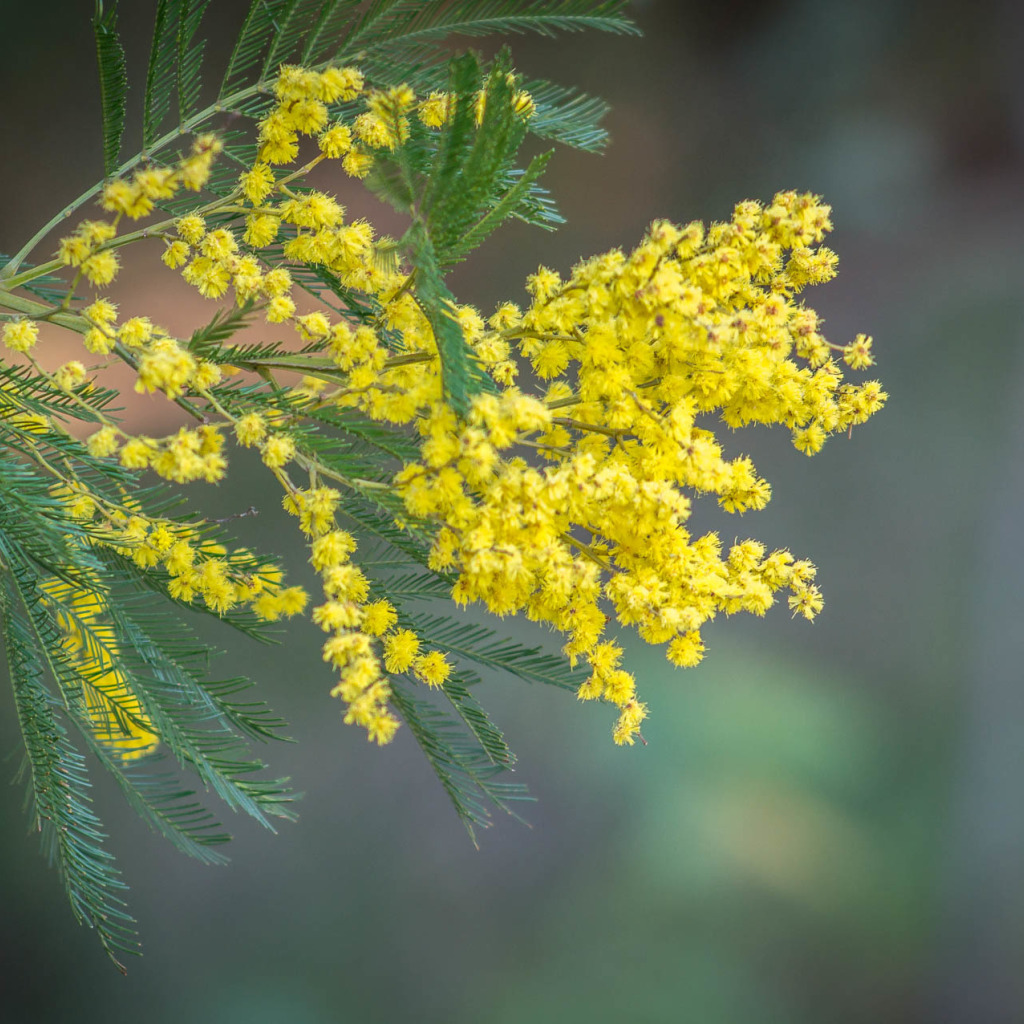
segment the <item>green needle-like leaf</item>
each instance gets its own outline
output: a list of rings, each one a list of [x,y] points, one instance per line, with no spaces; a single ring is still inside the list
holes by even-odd
[[[93,28],[97,52],[100,80],[103,135],[104,173],[109,175],[116,170],[125,123],[127,82],[124,52],[116,30],[117,10],[117,0],[110,0],[109,7],[104,8],[104,0],[96,0]]]

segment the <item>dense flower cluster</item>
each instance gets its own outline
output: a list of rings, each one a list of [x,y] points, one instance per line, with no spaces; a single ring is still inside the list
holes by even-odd
[[[551,380],[543,399],[527,397],[510,383],[502,396],[481,396],[464,424],[439,404],[420,418],[424,462],[406,467],[396,479],[410,511],[443,523],[434,546],[434,564],[461,572],[454,596],[460,602],[480,600],[499,616],[521,611],[566,633],[569,658],[587,657],[593,672],[580,691],[581,699],[606,698],[622,709],[614,737],[630,743],[645,715],[630,674],[618,667],[622,651],[613,641],[600,642],[607,622],[601,601],[609,601],[621,625],[635,625],[648,643],[668,643],[667,657],[677,665],[694,666],[703,655],[700,627],[719,612],[764,614],[784,587],[792,611],[811,619],[823,607],[812,564],[748,539],[724,551],[717,533],[693,538],[687,528],[691,493],[712,493],[729,513],[764,507],[771,489],[746,456],[728,460],[714,434],[697,419],[714,412],[731,428],[757,423],[786,425],[798,449],[813,455],[830,434],[864,422],[886,399],[878,383],[846,384],[816,315],[794,300],[803,286],[833,277],[836,256],[818,244],[830,226],[828,209],[811,196],[783,192],[768,206],[742,202],[729,223],[712,226],[655,223],[633,253],[614,251],[581,263],[566,281],[544,267],[528,281],[533,302],[525,312],[505,305],[485,327],[474,323],[478,353],[506,379],[513,375],[507,352],[513,342],[540,380]],[[861,337],[841,352],[849,365],[871,365],[870,339]],[[549,464],[530,464],[523,445]]]
[[[435,92],[421,99],[407,85],[373,90],[356,68],[281,68],[273,105],[259,123],[257,158],[229,197],[147,229],[165,239],[163,261],[208,299],[233,291],[237,305],[259,308],[268,323],[292,329],[303,352],[281,366],[307,375],[286,391],[256,357],[240,368],[194,350],[143,316],[119,321],[116,306],[101,296],[84,310],[83,345],[94,355],[114,354],[137,370],[137,389],[200,403],[208,421],[161,439],[131,436],[107,417],[88,441],[89,452],[179,483],[224,478],[224,433],[260,453],[307,538],[325,596],[312,618],[329,635],[322,656],[341,673],[333,693],[346,703],[345,717],[385,744],[397,729],[388,674],[407,674],[428,686],[443,686],[451,669],[443,655],[401,623],[394,605],[372,595],[369,581],[354,560],[356,540],[335,521],[344,496],[303,440],[302,421],[322,409],[354,409],[377,422],[415,428],[421,455],[398,470],[391,485],[411,520],[432,524],[431,568],[454,575],[457,603],[481,602],[497,616],[521,612],[564,633],[567,657],[591,667],[578,697],[607,700],[618,708],[615,742],[632,744],[647,713],[615,639],[606,636],[610,612],[681,666],[695,666],[705,651],[700,628],[719,613],[765,613],[784,589],[792,612],[811,619],[823,606],[812,563],[750,539],[725,546],[715,532],[694,537],[688,526],[694,496],[712,494],[727,513],[761,509],[771,491],[748,457],[728,457],[710,425],[782,424],[799,450],[814,455],[831,435],[865,422],[887,398],[877,382],[845,383],[841,362],[856,371],[873,366],[871,339],[861,335],[844,347],[825,341],[817,315],[798,298],[804,287],[832,278],[837,257],[820,243],[831,227],[829,209],[814,196],[782,192],[769,204],[740,203],[728,223],[654,224],[632,252],[614,250],[578,264],[566,279],[543,267],[527,281],[528,306],[504,303],[486,321],[473,307],[454,305],[447,311],[494,388],[474,396],[463,418],[445,401],[438,341],[392,245],[325,192],[296,184],[319,163],[336,160],[355,179],[407,142],[411,117],[435,131],[451,117],[450,96]],[[143,568],[165,571],[170,594],[223,612],[244,602],[266,620],[303,611],[307,595],[250,558],[197,544],[184,526],[104,509],[84,493],[68,497]],[[96,287],[116,275],[120,221],[145,217],[180,189],[202,189],[220,143],[205,135],[173,168],[148,167],[106,185],[101,204],[113,219],[84,222],[59,245],[58,260]],[[285,264],[321,270],[364,299],[373,316],[353,317],[326,308],[302,313],[295,278]],[[261,401],[219,401],[212,389],[228,376],[252,374]],[[25,318],[4,325],[3,344],[30,359],[37,325]],[[52,378],[72,392],[90,377],[81,363],[69,363]],[[529,93],[512,93],[515,113],[529,119],[535,107]],[[294,171],[303,137],[316,140],[317,154]],[[340,478],[342,487],[385,486]],[[526,365],[541,387],[520,382]]]

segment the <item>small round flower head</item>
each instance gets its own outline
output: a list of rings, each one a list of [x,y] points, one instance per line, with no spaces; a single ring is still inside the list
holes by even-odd
[[[700,633],[693,631],[677,637],[670,642],[668,649],[668,658],[672,663],[682,667],[693,667],[703,659],[705,648]]]
[[[443,654],[436,651],[431,651],[414,659],[412,666],[413,673],[421,681],[431,687],[441,687],[450,675],[451,668]]]
[[[174,240],[168,244],[161,258],[165,265],[172,269],[176,269],[188,261],[190,253],[189,247],[183,240]]]
[[[397,140],[389,123],[382,118],[372,113],[367,112],[358,116],[354,123],[354,131],[361,141],[371,148],[378,149],[394,149]]]
[[[304,339],[310,340],[327,338],[330,334],[330,325],[326,316],[320,310],[312,313],[298,317],[296,321],[296,328]]]
[[[341,68],[331,67],[321,73],[317,85],[317,91],[320,99],[329,104],[336,101],[347,102],[355,99],[363,89],[364,81],[362,73],[353,67],[345,67]]]
[[[136,172],[133,183],[146,198],[152,200],[172,198],[176,192],[177,184],[173,170],[169,168],[155,167],[149,167]]]
[[[286,434],[276,433],[269,436],[262,447],[262,460],[269,468],[280,468],[290,461],[296,455],[296,447],[293,439]]]
[[[86,367],[79,361],[73,359],[59,367],[53,375],[57,385],[64,390],[70,391],[85,382],[87,375]]]
[[[810,621],[822,610],[824,603],[820,590],[813,585],[796,588],[787,601],[794,617],[799,614]]]
[[[278,217],[267,214],[249,215],[246,221],[246,231],[243,239],[247,244],[255,248],[264,248],[277,238],[280,222]]]
[[[120,454],[120,462],[124,467],[134,469],[144,469],[149,466],[157,450],[154,444],[149,438],[133,438],[128,440],[122,448]]]
[[[117,451],[119,440],[118,432],[114,427],[106,425],[89,437],[86,443],[88,451],[96,457],[107,457]]]
[[[351,534],[341,530],[334,530],[315,539],[311,547],[311,563],[315,569],[319,571],[346,563],[350,554],[355,550],[355,542]]]
[[[260,413],[252,412],[243,416],[236,421],[234,428],[237,440],[244,446],[249,447],[262,441],[267,432],[267,424],[265,418]]]
[[[83,309],[82,314],[93,323],[99,325],[111,325],[116,321],[117,313],[117,305],[104,298],[99,298]]]
[[[197,214],[189,214],[179,219],[177,223],[177,232],[180,238],[190,245],[197,245],[203,238],[206,233],[206,227],[204,218]]]
[[[267,196],[272,192],[274,184],[274,174],[268,165],[263,163],[257,163],[252,169],[241,174],[239,181],[246,198],[255,206],[260,205]]]
[[[117,255],[111,251],[97,252],[82,263],[82,271],[87,280],[94,285],[103,286],[111,283],[116,276],[119,269],[119,261]]]
[[[368,604],[364,608],[364,614],[362,627],[364,632],[372,636],[380,636],[390,630],[397,620],[397,614],[393,605],[388,600],[381,600]]]
[[[449,119],[451,106],[450,96],[443,92],[432,92],[427,99],[420,103],[418,110],[418,116],[425,126],[436,128],[444,124]]]
[[[83,336],[83,345],[90,352],[96,354],[107,354],[114,349],[116,342],[115,336],[110,328],[91,327]]]
[[[152,209],[152,203],[142,197],[141,192],[135,185],[123,179],[114,179],[104,186],[100,206],[109,211],[134,217],[144,215]],[[132,212],[142,209],[142,213]],[[148,209],[145,208],[148,203]]]
[[[352,147],[352,133],[348,126],[341,124],[335,124],[328,128],[319,139],[319,145],[322,153],[329,158],[335,159],[343,157]]]
[[[6,322],[3,327],[3,343],[7,348],[17,352],[27,352],[35,345],[38,337],[38,325],[30,320],[19,320]]]
[[[347,174],[355,178],[364,178],[369,172],[373,165],[373,156],[364,150],[358,148],[354,148],[345,155],[343,162],[343,167]]]
[[[141,347],[149,341],[153,334],[153,325],[147,317],[133,317],[123,323],[118,332],[118,339],[128,347],[135,348]]]
[[[178,178],[185,189],[199,192],[206,184],[210,175],[214,158],[223,148],[221,141],[213,134],[207,133],[197,137],[193,143],[191,153],[180,162],[177,172]]]
[[[412,665],[419,650],[419,640],[413,631],[406,629],[400,629],[384,637],[384,658],[385,666],[390,673],[401,673],[407,671]]]
[[[294,315],[296,307],[294,302],[288,295],[276,295],[270,299],[267,305],[266,320],[271,323],[282,323],[289,319]]]
[[[859,333],[853,341],[843,349],[843,359],[852,369],[857,370],[865,369],[875,364],[875,360],[871,350],[873,338]]]

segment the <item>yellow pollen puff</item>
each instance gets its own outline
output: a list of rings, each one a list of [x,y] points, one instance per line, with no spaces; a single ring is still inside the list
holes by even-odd
[[[388,600],[380,600],[366,605],[363,610],[364,614],[362,628],[364,632],[372,636],[381,636],[393,627],[397,620],[397,613],[393,605]]]
[[[153,208],[152,202],[135,183],[130,183],[122,179],[114,179],[105,186],[102,194],[101,205],[106,210],[117,213],[124,214],[132,218],[137,219],[150,213]]]
[[[169,168],[152,167],[137,171],[134,177],[134,184],[148,200],[172,198],[177,189],[174,171]]]
[[[450,96],[443,92],[432,92],[427,99],[420,103],[417,114],[425,126],[436,128],[444,124],[449,118],[451,105]]]
[[[843,359],[852,369],[857,370],[865,369],[875,364],[875,360],[871,351],[873,339],[863,334],[858,334],[853,342],[846,346],[843,350]]]
[[[320,74],[316,86],[316,92],[320,99],[328,103],[339,101],[346,102],[356,99],[363,89],[364,85],[364,78],[360,71],[352,67],[329,67]]]
[[[133,348],[140,348],[149,341],[153,334],[153,326],[147,317],[133,317],[123,323],[118,332],[118,339],[127,346]]]
[[[81,385],[87,379],[87,372],[85,366],[79,361],[73,360],[64,364],[55,371],[54,380],[61,389],[69,391]]]
[[[704,658],[705,646],[699,633],[694,630],[672,640],[668,646],[667,655],[669,661],[680,667],[692,667],[698,664]]]
[[[792,611],[794,618],[798,613],[810,621],[823,609],[824,601],[819,589],[815,586],[811,585],[796,588],[788,600],[789,607]]]
[[[180,238],[190,245],[198,245],[207,232],[204,218],[197,214],[189,214],[179,219],[177,223],[177,232]]]
[[[84,261],[81,268],[84,275],[89,282],[95,285],[103,286],[112,282],[116,276],[119,269],[119,260],[115,253],[110,251],[97,252]]]
[[[117,306],[106,298],[99,298],[82,310],[82,314],[93,323],[102,326],[112,325],[116,321],[117,311]]]
[[[412,664],[412,670],[417,679],[431,687],[441,687],[450,676],[451,667],[442,653],[436,651],[432,651],[415,658]]]
[[[36,344],[38,337],[38,326],[35,322],[28,320],[18,320],[5,323],[3,327],[3,342],[6,347],[17,352],[27,352]]]
[[[293,459],[296,453],[296,448],[294,440],[286,434],[275,433],[269,436],[262,446],[261,453],[264,464],[271,468],[280,468]]]
[[[622,709],[618,720],[613,731],[613,740],[618,745],[632,745],[640,732],[640,725],[647,716],[647,706],[635,700],[630,700]]]
[[[256,248],[263,248],[275,240],[279,232],[280,221],[278,217],[268,214],[247,216],[244,240],[247,244]]]
[[[311,547],[311,555],[310,562],[317,571],[344,564],[356,547],[355,541],[351,534],[341,530],[336,530],[315,539]]]
[[[187,244],[181,240],[174,240],[168,244],[161,257],[162,262],[171,269],[175,269],[183,265],[188,261],[190,254],[190,250]]]
[[[257,163],[252,169],[240,175],[239,182],[245,196],[252,205],[259,206],[273,190],[274,184],[274,175],[271,169],[267,164]]]
[[[348,126],[341,124],[335,124],[330,127],[320,136],[319,145],[321,152],[330,159],[342,158],[352,148],[352,133]]]
[[[373,156],[364,150],[357,148],[353,148],[343,157],[343,168],[348,175],[358,179],[366,177],[373,165]]]
[[[133,438],[128,440],[122,448],[119,456],[121,464],[127,468],[134,469],[144,469],[149,466],[156,452],[156,447],[151,440],[144,438]]]
[[[384,665],[390,673],[403,673],[411,667],[419,651],[419,640],[413,631],[406,629],[401,629],[385,636],[383,641],[384,649]]]
[[[261,414],[253,412],[240,417],[234,424],[234,431],[238,442],[244,446],[249,447],[260,442],[267,434],[267,424],[265,419]]]
[[[118,430],[111,426],[105,426],[90,436],[86,443],[87,448],[91,455],[98,457],[106,457],[117,451],[119,440]]]
[[[296,318],[296,328],[304,339],[310,340],[327,338],[331,332],[330,324],[326,316],[320,311],[304,315]]]
[[[357,603],[353,602],[331,601],[314,608],[312,617],[314,622],[326,632],[333,632],[337,630],[359,628],[364,619],[364,613]]]

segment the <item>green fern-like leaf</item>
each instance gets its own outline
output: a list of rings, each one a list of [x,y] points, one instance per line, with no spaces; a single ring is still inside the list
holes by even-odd
[[[176,42],[177,50],[177,83],[179,123],[184,123],[195,110],[198,104],[202,83],[201,71],[205,40],[196,40],[196,35],[201,21],[210,0],[183,0],[178,21]]]
[[[505,764],[496,764],[478,742],[472,731],[467,731],[463,722],[430,702],[415,696],[413,690],[397,681],[393,688],[393,704],[426,756],[472,839],[476,844],[476,828],[485,828],[493,824],[488,804],[516,816],[510,802],[532,799],[526,787],[521,784],[496,782],[496,778],[508,770]]]
[[[502,734],[492,722],[470,691],[470,687],[481,684],[479,677],[464,668],[453,673],[443,686],[443,691],[460,717],[471,731],[494,765],[510,767],[516,763],[516,757],[508,746]]]
[[[356,10],[361,6],[362,0],[325,0],[316,21],[305,42],[302,54],[302,64],[316,64],[327,59],[339,48],[345,28],[350,25]]]
[[[443,388],[446,398],[457,413],[464,416],[468,411],[470,397],[482,390],[480,382],[482,373],[473,363],[472,356],[465,342],[460,325],[450,311],[454,297],[444,282],[433,244],[425,227],[416,222],[407,234],[405,241],[410,253],[411,261],[416,268],[415,291],[416,297],[433,330],[441,359]]]
[[[254,302],[249,300],[239,306],[218,310],[207,324],[195,330],[188,342],[188,348],[202,358],[210,358],[221,351],[221,343],[249,325],[251,321]]]
[[[591,152],[598,152],[604,148],[608,140],[607,131],[599,124],[607,114],[609,109],[607,102],[597,97],[590,96],[575,89],[561,86],[545,81],[531,80],[525,82],[523,87],[530,93],[538,107],[530,121],[530,131],[537,136],[569,146]]]
[[[100,80],[103,135],[104,173],[109,175],[116,169],[125,124],[127,81],[124,52],[116,30],[117,1],[113,0],[105,10],[103,0],[96,0],[93,28],[97,52]]]
[[[527,682],[549,685],[575,692],[586,676],[584,670],[571,668],[564,657],[547,653],[540,648],[528,648],[513,640],[501,636],[486,626],[469,623],[444,616],[411,615],[410,620],[418,634],[429,639],[431,646],[491,669],[508,673]]]
[[[628,5],[626,0],[493,0],[400,0],[387,4],[375,23],[368,25],[356,37],[363,49],[386,46],[393,41],[418,42],[443,39],[453,35],[473,36],[504,35],[532,32],[547,36],[586,30],[594,30],[637,35],[637,27],[624,13]]]
[[[531,190],[545,168],[553,153],[548,152],[536,156],[511,187],[506,190],[473,225],[451,239],[446,249],[446,266],[464,259],[467,255],[481,244],[503,223],[511,217],[521,213],[526,216],[525,205],[531,196]]]
[[[278,31],[278,19],[287,8],[288,0],[253,0],[229,58],[219,95],[220,100],[243,89],[254,71],[261,66],[262,58],[275,39]]]
[[[318,20],[323,0],[288,0],[276,19],[275,31],[262,70],[262,77],[266,77],[291,57]]]
[[[143,119],[143,148],[147,149],[159,138],[159,130],[169,111],[175,85],[175,67],[177,59],[177,34],[182,0],[159,0],[155,16],[154,31],[147,72]]]
[[[31,813],[34,827],[42,833],[43,846],[57,867],[75,917],[95,929],[105,950],[123,974],[125,970],[117,955],[138,953],[138,944],[133,921],[120,894],[126,889],[111,854],[103,847],[107,837],[92,807],[84,759],[71,743],[56,715],[59,704],[48,692],[43,682],[47,660],[60,655],[39,639],[27,621],[11,576],[0,577],[0,617],[17,712],[28,758]]]

